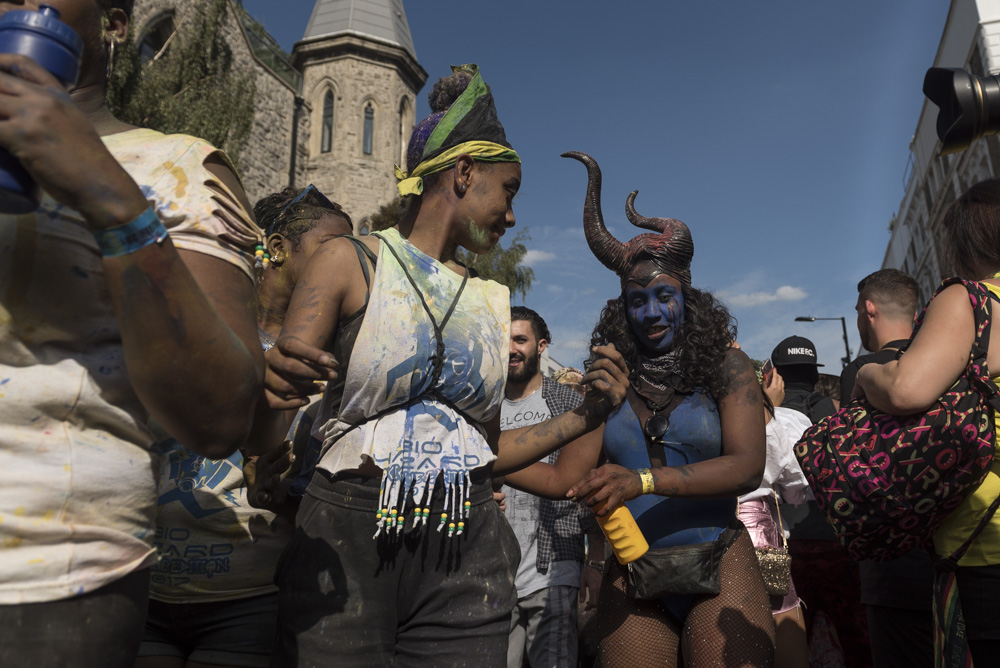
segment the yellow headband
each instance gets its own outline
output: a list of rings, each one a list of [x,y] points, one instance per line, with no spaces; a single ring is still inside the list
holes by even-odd
[[[455,146],[432,158],[417,165],[409,175],[397,166],[395,168],[395,176],[398,182],[397,186],[401,196],[420,195],[423,191],[423,181],[422,177],[443,171],[454,166],[459,156],[463,154],[469,154],[474,160],[486,162],[521,162],[519,156],[513,149],[489,141],[470,141]]]

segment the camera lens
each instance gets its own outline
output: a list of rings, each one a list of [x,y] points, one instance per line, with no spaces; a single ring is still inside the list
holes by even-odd
[[[940,108],[935,129],[942,144],[941,155],[965,150],[975,141],[984,136],[1000,134],[1000,79],[995,76],[980,77],[956,68],[930,68],[925,75],[923,91],[929,100]]]

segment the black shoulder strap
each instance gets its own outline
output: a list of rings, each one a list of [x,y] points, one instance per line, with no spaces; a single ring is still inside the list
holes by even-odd
[[[430,381],[424,390],[433,390],[441,376],[445,351],[443,333],[448,322],[458,304],[469,278],[469,272],[467,268],[453,300],[439,324],[428,306],[425,297],[404,263],[391,244],[382,235],[375,233],[381,242],[396,260],[420,300],[424,310],[431,322],[436,337],[436,351],[432,358],[432,373]]]
[[[993,381],[987,381],[980,389],[985,395],[995,411],[1000,412],[1000,392]],[[992,302],[1000,304],[1000,298],[984,284],[980,284]],[[983,308],[989,310],[990,314],[990,321],[994,311],[993,304],[987,307],[988,302],[983,304]],[[988,336],[983,336],[984,349],[988,350],[989,339]],[[989,327],[985,334],[989,335]]]
[[[369,301],[371,289],[371,275],[365,258],[367,257],[374,268],[377,264],[377,256],[362,240],[352,235],[343,235],[343,237],[349,240],[353,245],[358,256],[359,262],[361,266],[366,284],[366,294],[364,306],[363,308],[367,307]]]

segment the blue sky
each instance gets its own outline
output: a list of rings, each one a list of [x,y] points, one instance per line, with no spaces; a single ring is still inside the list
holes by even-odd
[[[635,206],[642,215],[679,218],[690,226],[695,242],[693,284],[722,296],[739,322],[739,340],[751,357],[764,358],[783,337],[796,333],[813,339],[828,370],[838,374],[844,349],[840,322],[795,323],[794,316],[846,317],[852,352],[859,352],[854,310],[857,280],[880,267],[889,237],[888,223],[901,202],[909,144],[921,109],[923,74],[933,61],[950,4],[944,0],[846,0],[825,4],[798,0],[687,2],[657,0],[460,2],[456,0],[411,0],[404,4],[419,60],[430,78],[419,97],[418,118],[427,115],[426,91],[453,64],[476,62],[494,93],[507,136],[523,159],[523,184],[514,206],[518,225],[531,233],[529,260],[537,279],[524,303],[545,317],[553,334],[552,356],[564,364],[579,366],[586,354],[590,332],[605,301],[618,295],[618,280],[589,253],[581,227],[586,174],[581,164],[558,157],[567,149],[593,155],[602,167],[604,220],[623,241],[640,232],[624,219],[624,201],[631,189],[639,190]],[[313,3],[309,1],[244,0],[244,6],[288,50],[302,37]]]

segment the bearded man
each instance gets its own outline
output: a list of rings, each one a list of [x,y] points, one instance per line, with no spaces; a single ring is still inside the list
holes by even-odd
[[[589,593],[588,608],[595,606],[603,564],[603,540],[590,514],[571,501],[551,501],[504,485],[506,495],[506,516],[517,536],[521,551],[521,561],[515,578],[518,600],[513,612],[508,653],[508,668],[521,668],[525,659],[532,668],[576,667],[578,654],[577,601],[581,588]],[[506,430],[535,424],[575,408],[582,402],[582,396],[569,387],[541,374],[540,356],[552,340],[547,325],[534,310],[515,305],[511,310],[510,358],[505,395],[501,410],[501,429]],[[585,562],[584,532],[595,534],[590,544],[595,546],[595,560]],[[554,452],[547,461],[554,462],[558,452]]]

